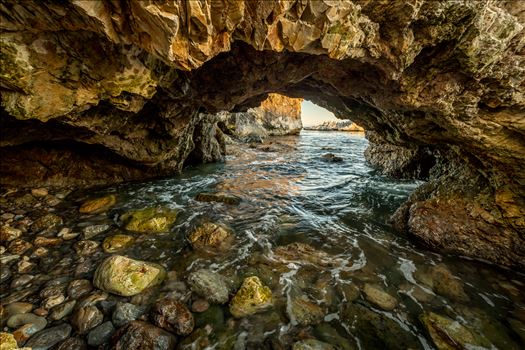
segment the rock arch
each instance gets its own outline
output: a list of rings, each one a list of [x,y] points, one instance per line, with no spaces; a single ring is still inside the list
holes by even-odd
[[[270,91],[308,99],[366,127],[372,145],[367,154],[370,161],[396,176],[412,176],[427,173],[430,178],[393,217],[395,225],[437,248],[523,269],[525,258],[525,114],[524,3],[511,1],[398,1],[394,2],[313,0],[267,1],[205,1],[129,2],[75,1],[55,3],[6,1],[0,6],[2,108],[1,113],[2,183],[15,185],[62,184],[67,178],[74,185],[92,185],[179,172],[187,156],[198,147],[204,161],[221,159],[221,136],[210,114],[223,110],[242,110],[259,104]]]

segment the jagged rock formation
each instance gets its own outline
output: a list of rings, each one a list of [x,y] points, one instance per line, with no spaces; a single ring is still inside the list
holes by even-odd
[[[227,112],[219,112],[220,125],[223,127],[223,131],[233,136],[242,137],[256,136],[261,137],[291,135],[299,134],[302,128],[301,113],[301,107],[302,99],[298,98],[292,98],[270,92],[267,99],[263,101],[259,107],[251,108],[244,112],[231,113]]]
[[[360,132],[364,132],[363,128],[349,120],[345,120],[341,121],[326,121],[318,125],[303,128],[307,130],[330,131],[339,131]]]
[[[525,123],[524,44],[525,2],[515,1],[398,1],[340,0],[250,1],[222,0],[155,3],[151,1],[101,1],[21,2],[13,0],[0,4],[2,113],[1,118],[2,183],[18,185],[53,184],[67,180],[85,185],[152,176],[178,171],[190,156],[207,161],[220,157],[221,134],[207,115],[224,110],[242,111],[259,104],[271,91],[309,99],[343,118],[347,117],[376,134],[371,148],[377,148],[376,161],[403,152],[408,163],[422,151],[432,153],[437,166],[427,191],[419,191],[396,217],[401,227],[433,246],[506,265],[525,268]],[[394,145],[382,151],[378,145]]]

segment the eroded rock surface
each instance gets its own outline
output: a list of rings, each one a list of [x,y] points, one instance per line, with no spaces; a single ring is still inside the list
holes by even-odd
[[[396,214],[397,225],[433,247],[523,269],[525,258],[525,169],[524,24],[524,3],[518,1],[386,2],[357,0],[335,1],[197,1],[162,4],[146,2],[106,2],[98,1],[28,2],[4,1],[0,8],[1,62],[0,66],[2,150],[1,183],[22,186],[59,185],[97,185],[164,175],[180,171],[185,163],[221,160],[224,154],[224,138],[215,118],[217,111],[242,111],[260,104],[270,91],[312,100],[343,118],[349,118],[375,135],[368,154],[371,162],[398,176],[430,177],[431,181]]]

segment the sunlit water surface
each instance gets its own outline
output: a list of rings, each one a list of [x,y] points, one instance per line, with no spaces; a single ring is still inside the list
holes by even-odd
[[[189,272],[202,268],[209,268],[240,282],[246,276],[257,275],[272,288],[275,307],[264,313],[232,322],[226,305],[214,311],[221,314],[214,332],[211,336],[210,348],[234,346],[240,349],[264,348],[280,339],[285,345],[311,335],[329,341],[326,328],[336,331],[333,343],[342,349],[367,348],[406,348],[404,332],[417,343],[408,347],[433,348],[432,340],[418,319],[421,314],[430,311],[458,320],[487,337],[496,338],[491,331],[504,340],[492,341],[494,348],[513,347],[521,342],[509,325],[509,317],[523,317],[523,276],[475,262],[436,254],[414,244],[409,239],[395,232],[388,223],[388,218],[420,183],[387,178],[366,164],[363,155],[367,142],[363,135],[350,133],[303,131],[300,136],[278,138],[273,141],[281,146],[278,153],[249,148],[228,157],[226,163],[197,166],[188,169],[179,177],[125,185],[79,196],[79,200],[105,193],[118,193],[119,202],[112,218],[118,226],[118,214],[130,209],[161,205],[179,209],[178,221],[169,234],[144,236],[122,254],[139,259],[157,262],[176,272],[182,282]],[[184,236],[193,226],[205,220],[223,223],[234,229],[236,239],[233,248],[216,256],[192,251]],[[327,266],[316,266],[300,261],[277,267],[264,263],[272,260],[273,248],[294,242],[303,242],[332,255],[333,261]],[[417,277],[419,272],[424,275],[430,267],[443,262],[451,272],[459,278],[470,301],[458,302],[437,294]],[[321,326],[307,327],[295,324],[289,312],[290,299],[297,294],[304,294],[324,308],[326,316]],[[362,293],[351,303],[345,299],[344,288],[353,285],[362,289],[365,283],[378,285],[400,302],[393,311],[382,310],[368,301]],[[243,199],[239,205],[200,202],[193,199],[201,191],[219,191],[235,194]],[[370,320],[370,314],[353,314],[349,304],[358,305],[380,316],[379,320]],[[321,156],[330,152],[342,157],[344,162],[328,164]],[[490,331],[480,320],[486,318],[494,325]]]

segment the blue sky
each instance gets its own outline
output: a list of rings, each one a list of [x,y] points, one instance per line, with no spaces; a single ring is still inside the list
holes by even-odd
[[[303,99],[302,106],[302,110],[301,115],[303,126],[311,126],[320,124],[325,121],[337,120],[334,114],[323,108],[318,106],[311,102]]]

